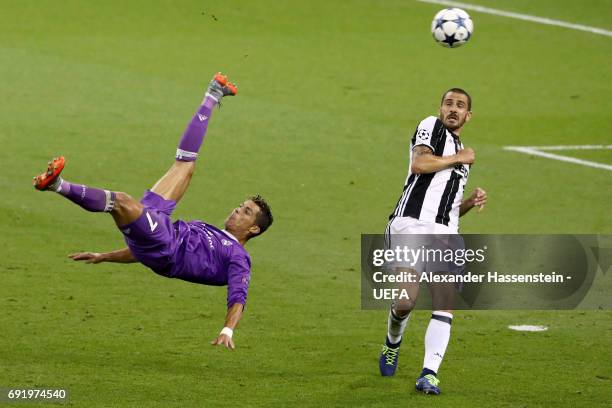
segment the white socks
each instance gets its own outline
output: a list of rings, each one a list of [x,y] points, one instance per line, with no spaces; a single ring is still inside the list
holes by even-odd
[[[433,311],[425,336],[425,352],[423,365],[424,369],[427,369],[437,373],[445,354],[450,337],[451,325],[453,316],[451,313],[440,311]],[[388,346],[396,345],[401,342],[403,334],[407,326],[410,317],[409,313],[404,319],[400,318],[394,314],[393,309],[391,309],[388,318],[388,329],[387,338]]]
[[[48,186],[48,190],[56,192],[61,193],[63,180],[59,175],[54,182]]]
[[[450,313],[439,311],[434,311],[433,313],[425,335],[425,353],[423,367],[433,371],[437,373],[445,353],[449,340],[453,315]]]
[[[388,319],[388,331],[387,335],[388,341],[392,344],[396,344],[400,342],[403,334],[406,328],[410,315],[409,314],[403,318],[400,318],[394,314],[393,309],[391,308]]]

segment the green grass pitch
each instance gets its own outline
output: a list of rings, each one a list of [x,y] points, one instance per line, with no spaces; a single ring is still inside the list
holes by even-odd
[[[611,399],[612,317],[611,311],[503,311],[457,312],[448,352],[439,374],[444,395],[431,399],[413,392],[414,380],[421,367],[427,311],[416,312],[406,335],[396,378],[380,378],[376,362],[385,330],[386,312],[360,311],[359,241],[361,233],[382,233],[406,175],[409,138],[419,120],[436,111],[442,91],[457,85],[472,92],[474,117],[461,136],[478,154],[468,187],[483,186],[491,196],[486,210],[462,219],[463,233],[610,233],[611,172],[502,150],[509,145],[610,144],[612,38],[604,36],[474,12],[475,36],[462,48],[448,51],[432,42],[429,22],[440,6],[405,0],[303,1],[4,1],[0,10],[0,134],[2,164],[0,178],[0,387],[64,387],[71,390],[70,407],[311,406],[315,407],[474,406],[602,406]],[[215,112],[190,191],[174,215],[220,224],[230,209],[249,194],[261,193],[270,201],[276,221],[268,233],[248,244],[254,265],[248,308],[235,336],[237,351],[231,352],[208,345],[224,323],[225,290],[161,278],[139,265],[82,265],[68,260],[66,254],[81,250],[108,251],[124,245],[109,216],[87,213],[57,196],[35,192],[29,181],[54,154],[67,156],[66,179],[140,196],[171,165],[177,141],[196,107],[212,74],[221,69],[239,83],[240,93]],[[612,13],[608,2],[477,0],[478,4],[611,29]],[[516,333],[505,329],[510,324],[544,324],[551,328],[546,333]],[[575,156],[612,165],[609,152],[577,152]]]

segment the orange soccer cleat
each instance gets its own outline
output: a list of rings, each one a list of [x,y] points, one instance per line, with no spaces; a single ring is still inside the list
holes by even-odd
[[[50,185],[51,185],[56,181],[63,169],[65,165],[65,160],[63,156],[52,158],[52,160],[48,164],[47,170],[43,173],[33,178],[33,184],[36,189],[41,191],[48,190]]]
[[[227,76],[223,74],[220,72],[218,72],[213,78],[214,81],[218,82],[218,84],[222,87],[223,87],[227,84],[228,80]]]
[[[231,82],[229,82],[224,88],[224,95],[226,96],[230,95],[233,96],[237,95],[238,90],[237,85]]]
[[[228,96],[235,96],[237,93],[237,87],[235,83],[229,82],[227,76],[219,72],[214,76],[209,85],[207,90],[207,94],[211,95],[220,102],[223,97]]]

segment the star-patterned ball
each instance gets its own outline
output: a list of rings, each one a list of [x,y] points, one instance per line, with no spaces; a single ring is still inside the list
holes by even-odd
[[[456,48],[466,43],[472,36],[474,26],[469,14],[463,10],[458,8],[448,8],[440,11],[434,16],[431,27],[434,39],[442,46],[450,48]]]

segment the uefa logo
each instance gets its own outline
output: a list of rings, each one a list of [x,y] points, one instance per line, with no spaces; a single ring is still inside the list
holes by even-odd
[[[425,129],[419,129],[417,133],[417,138],[419,141],[423,141],[429,138],[429,132]]]

